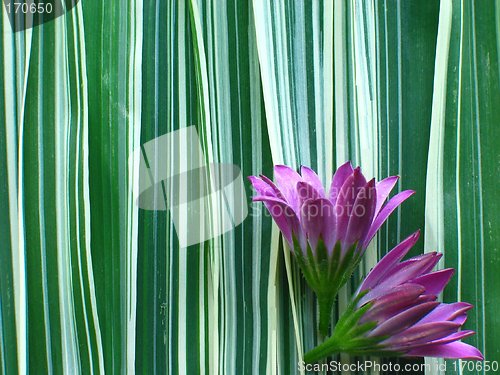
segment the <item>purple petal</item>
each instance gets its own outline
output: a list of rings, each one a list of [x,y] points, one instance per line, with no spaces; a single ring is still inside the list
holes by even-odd
[[[364,280],[359,290],[361,291],[372,288],[379,283],[382,278],[391,270],[393,266],[399,262],[409,251],[412,247],[417,241],[421,232],[419,230],[408,237],[386,254],[369,273]]]
[[[324,198],[326,197],[323,185],[317,174],[311,169],[305,166],[301,166],[301,171],[302,179],[306,182],[313,186],[320,195]]]
[[[441,345],[449,343],[454,341],[458,341],[465,338],[469,337],[475,334],[475,332],[471,330],[465,330],[457,332],[456,332],[449,335],[443,338],[436,340],[433,341],[428,344],[424,346],[431,345]]]
[[[377,202],[375,212],[375,216],[378,214],[383,204],[396,184],[400,176],[390,176],[380,181],[376,184],[377,198]]]
[[[299,221],[293,209],[280,199],[275,197],[262,196],[258,196],[253,198],[254,201],[262,201],[275,221],[290,247],[293,251],[293,239],[292,234],[296,235],[300,242],[302,238]]]
[[[331,202],[335,205],[337,198],[341,188],[348,177],[352,175],[353,171],[352,164],[351,166],[350,160],[339,167],[333,176],[329,192],[329,198]]]
[[[379,289],[385,289],[389,287],[393,287],[407,282],[425,273],[430,267],[432,268],[436,264],[440,257],[438,253],[428,253],[399,264],[392,269],[390,275],[382,280],[372,291]]]
[[[473,307],[471,304],[464,302],[455,302],[457,303],[447,304],[442,303],[422,319],[418,324],[422,324],[430,322],[441,321],[450,321],[460,316],[469,310]]]
[[[415,303],[415,305],[418,304],[437,300],[437,296],[435,295],[431,295],[421,294],[417,299]]]
[[[366,237],[365,242],[365,247],[367,246],[376,233],[394,210],[407,199],[415,193],[414,191],[410,190],[406,190],[396,195],[392,198],[389,201],[381,210],[376,217]]]
[[[322,197],[315,187],[314,187],[310,184],[306,182],[297,182],[297,194],[299,201],[299,210],[302,206],[302,205],[306,200],[311,199],[317,199],[322,198]]]
[[[411,258],[405,261],[400,263],[394,267],[392,271],[396,272],[402,268],[408,267],[409,265],[415,263],[419,263],[423,265],[420,271],[422,276],[423,275],[428,273],[432,270],[442,257],[442,253],[433,252],[431,253],[425,253]],[[426,261],[425,265],[421,262],[424,260]]]
[[[430,322],[432,323],[421,324],[413,326],[397,334],[382,342],[382,344],[387,346],[394,350],[398,350],[400,348],[410,347],[445,337],[457,331],[460,327],[460,325],[452,322]]]
[[[411,259],[393,266],[391,270],[382,277],[378,284],[371,289],[364,297],[366,300],[376,298],[374,297],[382,294],[387,290],[409,282],[409,279],[411,279],[421,275],[423,270],[428,269],[429,265],[434,265],[438,257],[436,253],[429,253]]]
[[[250,181],[253,187],[257,192],[259,195],[266,196],[278,197],[277,193],[273,187],[274,186],[270,186],[267,182],[260,178],[256,176],[247,176]]]
[[[336,230],[339,240],[344,241],[346,237],[350,217],[359,191],[366,185],[366,181],[364,177],[361,173],[358,166],[353,172],[345,181],[338,195],[335,206],[335,210],[337,217],[337,230]]]
[[[484,358],[480,351],[474,347],[465,343],[459,342],[454,342],[442,345],[426,346],[421,348],[417,348],[409,351],[405,356],[424,356],[444,358],[457,359],[484,360]]]
[[[384,293],[372,299],[366,301],[364,297],[358,302],[358,307],[369,301],[374,301],[373,305],[363,316],[360,321],[361,323],[371,321],[376,321],[381,322],[401,312],[401,311],[409,306],[413,306],[416,300],[425,290],[422,286],[414,284],[405,284],[383,292]]]
[[[361,188],[356,199],[348,224],[346,236],[344,240],[346,246],[350,246],[356,242],[359,241],[365,237],[370,227],[371,221],[372,223],[377,198],[375,188],[375,180],[371,179],[363,188]]]
[[[287,166],[281,165],[276,165],[274,168],[274,173],[277,186],[282,193],[285,198],[294,211],[298,213],[299,203],[296,188],[298,182],[302,180],[301,176],[294,170]]]
[[[320,198],[318,199],[312,199],[305,201],[300,210],[301,216],[301,223],[306,233],[309,242],[313,251],[316,247],[320,236],[322,237],[326,247],[330,251],[332,250],[335,242],[336,242],[334,229],[335,225],[335,218],[334,207],[328,199],[324,198]]]
[[[412,280],[410,282],[424,286],[426,290],[425,293],[437,295],[441,293],[444,288],[447,284],[454,273],[454,269],[450,268],[438,271],[420,276]]]
[[[422,274],[426,274],[432,271],[432,270],[437,264],[443,256],[443,254],[438,252],[432,252],[432,254],[434,254],[433,262],[431,262],[428,264],[426,270],[425,267],[422,271]]]
[[[412,307],[394,316],[383,322],[372,331],[370,333],[370,337],[376,336],[393,335],[411,326],[419,320],[426,314],[437,306],[440,302],[434,301],[420,304]]]
[[[449,321],[451,321],[458,324],[462,325],[466,322],[467,318],[467,314],[465,313],[462,314],[457,316],[453,319]]]
[[[391,274],[393,274],[404,268],[405,268],[413,264],[421,264],[422,268],[421,274],[425,274],[432,269],[439,260],[443,254],[435,252],[427,253],[421,254],[401,262],[397,264],[392,267]],[[423,266],[423,260],[426,263]]]
[[[277,197],[281,198],[281,199],[285,200],[285,198],[281,192],[278,188],[274,183],[274,182],[264,175],[260,175],[261,179],[269,185],[274,191]]]

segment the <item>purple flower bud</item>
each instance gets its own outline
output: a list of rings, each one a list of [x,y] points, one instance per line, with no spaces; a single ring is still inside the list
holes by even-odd
[[[418,239],[420,232],[416,232],[390,251],[369,273],[356,293],[347,311],[340,319],[331,337],[322,344],[305,355],[306,361],[313,362],[325,356],[338,352],[347,352],[355,354],[373,354],[454,358],[482,360],[483,356],[478,349],[459,340],[474,335],[473,331],[460,329],[466,320],[466,312],[473,306],[463,302],[448,304],[437,302],[437,296],[443,289],[450,279],[454,270],[448,269],[432,272],[442,254],[430,253],[418,256],[405,261],[401,261]]]

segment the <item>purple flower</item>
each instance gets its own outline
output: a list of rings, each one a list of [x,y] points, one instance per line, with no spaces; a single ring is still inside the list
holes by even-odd
[[[466,312],[472,308],[470,304],[463,302],[447,304],[435,301],[453,274],[454,269],[447,269],[431,272],[443,254],[434,252],[418,256],[405,261],[401,261],[418,239],[420,232],[416,232],[394,248],[374,267],[364,280],[349,307],[339,320],[332,336],[322,344],[306,354],[306,361],[313,362],[321,358],[337,352],[349,352],[355,354],[370,354],[456,358],[482,360],[483,356],[478,349],[459,340],[471,336],[475,332],[468,330],[460,330],[467,317]]]
[[[288,166],[278,165],[274,168],[276,184],[265,176],[249,176],[250,180],[257,193],[253,200],[263,202],[275,221],[298,262],[308,283],[317,295],[320,308],[320,332],[326,334],[333,303],[338,290],[348,280],[372,238],[388,217],[400,204],[414,193],[409,189],[393,196],[384,206],[385,202],[398,180],[398,176],[391,176],[377,183],[374,179],[367,181],[358,167],[354,169],[348,161],[335,172],[327,193],[317,175],[311,168],[302,166],[300,175]]]

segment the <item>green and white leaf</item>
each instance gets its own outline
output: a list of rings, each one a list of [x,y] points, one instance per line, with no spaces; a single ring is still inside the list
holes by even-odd
[[[332,321],[341,312],[361,277],[397,242],[421,227],[425,239],[417,250],[445,252],[441,267],[455,267],[457,272],[442,298],[446,302],[465,300],[474,304],[466,327],[479,333],[468,340],[493,361],[500,355],[498,305],[499,222],[500,203],[496,189],[500,166],[500,67],[500,9],[495,1],[447,0],[436,2],[379,0],[331,1],[254,0],[188,1],[131,0],[103,3],[82,0],[72,11],[48,24],[13,34],[5,11],[1,20],[0,61],[0,347],[1,373],[73,373],[282,374],[296,373],[303,352],[317,345],[317,310],[313,296],[280,239],[279,232],[260,204],[250,204],[251,188],[246,184],[250,216],[231,232],[188,248],[180,248],[170,212],[140,210],[134,200],[139,188],[139,159],[129,159],[146,141],[195,124],[207,163],[225,163],[239,165],[242,175],[272,174],[272,164],[307,165],[317,170],[325,185],[338,165],[349,159],[379,179],[396,173],[402,177],[396,189],[414,189],[418,193],[393,214],[377,236],[351,283],[341,292]],[[165,201],[176,189],[165,182],[161,188]],[[146,158],[149,166],[159,166],[162,153]],[[159,167],[152,167],[149,173],[158,176]],[[341,356],[341,362],[361,359]],[[451,361],[447,372],[454,373]]]

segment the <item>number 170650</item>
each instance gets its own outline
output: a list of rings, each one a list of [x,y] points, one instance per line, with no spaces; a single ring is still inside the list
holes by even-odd
[[[466,370],[471,371],[482,371],[487,372],[492,371],[497,372],[499,368],[499,363],[496,361],[468,361],[465,360],[461,361],[453,361],[453,367],[454,371],[462,370],[462,372]]]
[[[53,12],[53,3],[33,3],[29,4],[25,2],[16,2],[12,3],[8,2],[5,5],[8,13],[25,14],[42,14],[46,13],[49,14]]]

